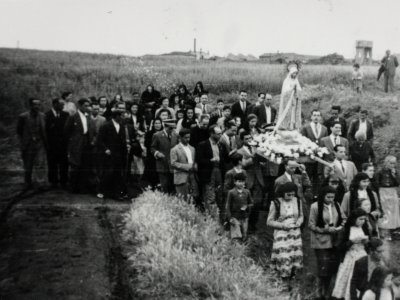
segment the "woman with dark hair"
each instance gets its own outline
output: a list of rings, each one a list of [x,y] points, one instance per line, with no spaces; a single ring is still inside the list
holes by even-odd
[[[186,107],[185,113],[183,119],[179,120],[177,124],[176,132],[179,133],[182,128],[190,129],[198,125],[198,122],[196,118],[194,113],[194,109],[192,107],[188,106],[189,107]]]
[[[290,281],[303,266],[303,257],[301,231],[300,227],[304,220],[301,202],[297,196],[297,186],[291,182],[287,182],[280,186],[277,191],[278,198],[271,203],[270,209],[267,221],[267,226],[274,228],[271,262],[272,266],[278,273],[281,278]]]
[[[377,195],[369,186],[370,180],[367,174],[363,173],[358,173],[353,179],[348,192],[344,195],[343,200],[341,204],[342,209],[347,216],[356,206],[358,200],[363,199],[368,199],[371,204],[371,213],[377,220],[381,215],[381,213]]]
[[[342,244],[341,248],[346,251],[343,262],[340,264],[336,279],[335,285],[333,291],[332,296],[338,299],[351,300],[350,291],[351,281],[355,262],[362,257],[367,255],[364,244],[368,242],[369,237],[364,226],[367,214],[362,208],[358,208],[352,211],[345,225],[344,230]]]
[[[192,94],[194,96],[198,96],[200,97],[203,92],[204,94],[205,90],[203,84],[201,81],[199,81],[197,82]]]
[[[317,260],[318,280],[318,288],[317,292],[318,296],[327,299],[330,294],[329,289],[332,277],[333,277],[337,270],[339,262],[339,258],[337,254],[337,237],[342,230],[346,221],[346,217],[340,207],[339,203],[335,202],[335,199],[337,192],[335,188],[330,186],[324,186],[321,190],[318,196],[318,200],[312,204],[310,210],[309,225],[311,236],[311,248],[314,249]]]
[[[383,211],[385,216],[380,222],[379,226],[386,237],[386,239],[391,240],[390,231],[396,229],[400,227],[400,216],[399,199],[397,191],[399,184],[400,180],[396,168],[397,160],[395,156],[390,155],[385,158],[383,167],[377,174],[377,182],[379,186],[379,191],[381,198],[381,202]]]
[[[345,193],[345,185],[344,185],[342,180],[335,174],[331,174],[326,177],[321,185],[321,189],[328,186],[332,187],[336,190],[335,201],[336,202],[340,204],[341,204]]]
[[[255,114],[248,114],[246,122],[243,127],[245,130],[246,131],[250,133],[253,138],[259,135],[260,134],[260,130],[257,126],[258,118]]]
[[[142,92],[141,99],[142,105],[144,105],[146,109],[147,108],[151,108],[153,112],[154,112],[156,108],[161,97],[161,93],[159,91],[155,90],[153,85],[151,84],[149,84],[146,88],[146,90]]]
[[[395,300],[395,296],[393,288],[393,281],[392,283],[393,276],[393,272],[387,268],[381,266],[377,266],[372,273],[371,278],[368,284],[368,288],[362,297],[362,300]]]
[[[361,167],[363,173],[367,174],[370,180],[370,188],[377,194],[379,202],[380,208],[382,211],[380,195],[379,190],[379,185],[376,178],[375,171],[375,166],[371,163],[363,163]]]
[[[365,225],[364,225],[369,234],[370,237],[379,237],[377,222],[378,221],[375,216],[371,214],[371,203],[368,199],[364,198],[357,200],[357,206],[356,204],[357,209],[358,207],[364,210],[367,214]]]
[[[159,182],[158,174],[156,171],[156,163],[155,159],[153,155],[147,155],[145,161],[145,168],[143,176],[143,181],[145,181],[149,182],[152,187],[155,188]],[[154,134],[159,131],[163,130],[163,123],[161,119],[159,118],[155,118],[152,122],[149,129],[146,133],[145,136],[144,145],[146,149],[150,149],[151,147],[152,139]]]

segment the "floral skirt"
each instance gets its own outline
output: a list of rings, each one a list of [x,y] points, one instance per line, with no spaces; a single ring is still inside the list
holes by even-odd
[[[389,187],[387,188],[380,188],[379,191],[380,194],[382,207],[384,214],[383,218],[380,219],[379,224],[379,228],[384,229],[395,229],[400,227],[400,217],[399,198],[395,187]]]
[[[285,230],[275,229],[274,234],[274,240],[272,250],[271,261],[272,265],[281,277],[288,277],[292,276],[292,272],[298,270],[302,269],[303,265],[303,258],[302,245],[301,232],[300,228],[295,228],[297,229]]]
[[[348,250],[345,256],[344,261],[340,264],[336,279],[336,280],[332,295],[334,297],[340,299],[344,298],[346,300],[350,300],[350,285],[353,273],[355,262],[362,257],[367,255],[367,254],[362,244],[355,244]]]

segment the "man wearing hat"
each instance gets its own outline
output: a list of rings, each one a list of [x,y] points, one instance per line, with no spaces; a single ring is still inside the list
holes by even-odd
[[[163,121],[164,130],[155,133],[152,139],[151,152],[154,156],[156,160],[156,169],[159,176],[162,191],[166,193],[171,193],[173,190],[173,181],[172,170],[170,164],[170,154],[171,150],[174,146],[178,144],[178,137],[174,129],[176,128],[176,119],[167,119]]]
[[[97,140],[97,145],[100,156],[101,154],[103,165],[103,171],[100,181],[98,198],[103,198],[104,196],[113,198],[117,200],[122,200],[127,199],[126,176],[126,170],[128,154],[131,148],[133,136],[133,132],[126,127],[125,127],[122,116],[125,110],[118,108],[114,108],[111,113],[111,120],[102,125],[100,128]]]

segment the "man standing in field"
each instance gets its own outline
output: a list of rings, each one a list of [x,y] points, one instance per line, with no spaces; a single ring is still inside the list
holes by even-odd
[[[232,106],[231,111],[232,118],[239,117],[240,117],[241,121],[241,124],[245,124],[247,120],[247,116],[249,113],[249,109],[251,105],[251,103],[247,101],[247,91],[243,90],[239,92],[239,101],[235,102]]]
[[[39,189],[44,187],[46,182],[46,153],[47,141],[45,125],[45,115],[40,110],[41,104],[41,100],[34,98],[29,99],[30,110],[18,116],[17,130],[17,134],[19,138],[25,174],[25,182],[26,188],[30,188],[33,184],[37,184]]]
[[[386,93],[390,91],[391,92],[395,91],[394,90],[394,79],[396,71],[396,67],[397,68],[399,64],[396,56],[392,55],[391,54],[390,50],[386,50],[386,55],[381,61],[381,63],[384,68],[384,89]]]

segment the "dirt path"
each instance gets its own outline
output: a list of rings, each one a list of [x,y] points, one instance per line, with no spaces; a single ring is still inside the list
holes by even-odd
[[[15,203],[1,221],[0,254],[0,299],[129,299],[133,299],[133,294],[127,283],[126,260],[122,250],[118,225],[121,221],[121,214],[129,208],[129,203],[118,203],[111,201],[103,201],[87,195],[72,195],[60,190],[55,190],[23,199]],[[2,204],[3,212],[7,205]]]

